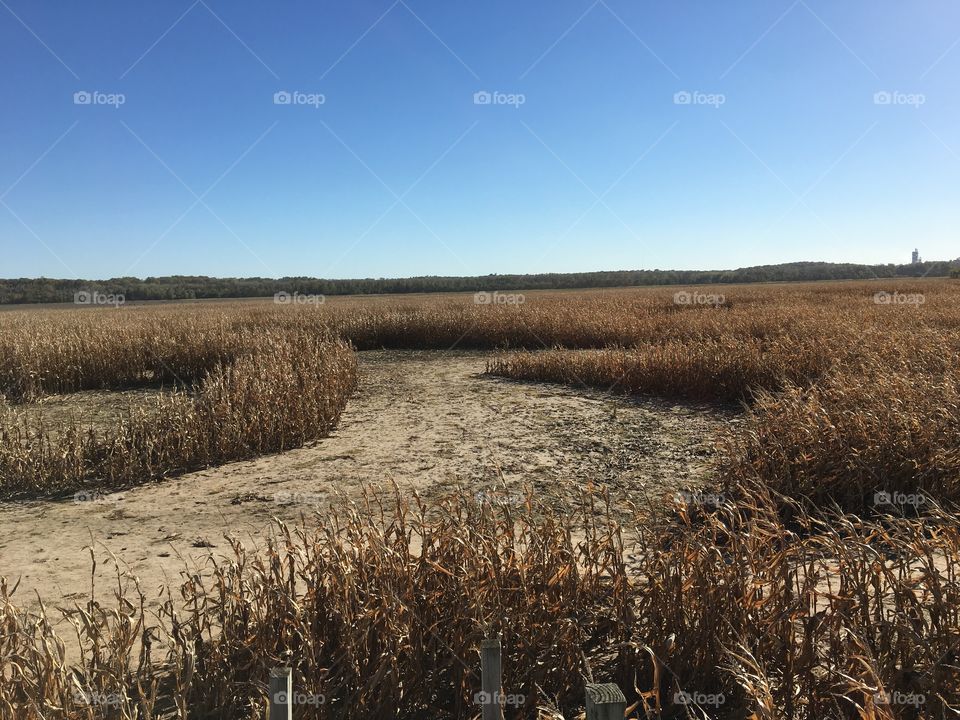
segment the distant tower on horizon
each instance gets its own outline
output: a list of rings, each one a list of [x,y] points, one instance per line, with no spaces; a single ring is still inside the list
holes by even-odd
[[[911,264],[920,264],[921,260],[918,249],[914,249],[912,255]]]

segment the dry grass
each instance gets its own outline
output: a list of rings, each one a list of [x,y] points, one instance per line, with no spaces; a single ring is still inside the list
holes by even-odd
[[[921,286],[925,302],[917,306],[874,304],[875,285],[856,283],[793,290],[753,291],[744,303],[735,295],[732,310],[706,308],[666,315],[662,338],[637,340],[631,347],[576,352],[564,349],[506,354],[488,365],[488,373],[519,379],[593,386],[615,391],[712,400],[742,400],[751,407],[744,433],[729,439],[720,475],[725,482],[759,481],[783,494],[819,505],[835,501],[850,511],[872,510],[877,492],[932,495],[939,503],[960,503],[960,287],[940,281]],[[719,317],[724,330],[718,338],[711,333]],[[687,320],[686,335],[678,328],[676,317]],[[901,288],[901,293],[920,292],[915,288]]]
[[[356,361],[349,347],[338,340],[302,333],[238,333],[234,358],[227,363],[213,353],[190,356],[180,347],[180,371],[188,365],[196,371],[188,376],[200,376],[191,394],[183,390],[159,397],[150,408],[131,406],[113,429],[87,427],[79,418],[51,432],[39,417],[23,417],[8,409],[0,423],[0,495],[9,497],[57,493],[85,488],[103,489],[141,483],[168,475],[292,448],[327,434],[337,421],[356,381]],[[103,386],[120,377],[108,364],[95,376],[81,372],[69,381],[80,387]],[[202,374],[200,356],[211,363]],[[52,382],[39,376],[62,391],[65,381]]]
[[[936,280],[894,286],[871,283],[831,283],[703,289],[726,295],[721,307],[674,304],[672,289],[530,294],[521,305],[475,304],[472,296],[427,296],[383,302],[345,300],[307,307],[254,303],[155,306],[93,311],[4,312],[0,326],[0,392],[12,406],[1,421],[0,468],[7,468],[0,495],[46,493],[99,482],[129,483],[286,447],[323,434],[337,414],[326,411],[311,435],[266,419],[269,430],[245,429],[257,438],[240,440],[235,426],[227,443],[210,449],[212,428],[227,419],[202,390],[213,367],[234,367],[241,357],[265,357],[291,338],[338,338],[358,349],[480,347],[518,350],[491,363],[488,372],[518,379],[590,385],[615,391],[722,401],[745,400],[752,408],[745,432],[730,439],[722,472],[727,481],[759,480],[787,495],[822,503],[833,499],[849,510],[865,510],[876,491],[933,492],[942,503],[958,501],[957,383],[960,364],[960,293],[955,282]],[[16,406],[54,392],[163,385],[209,399],[199,402],[174,393],[157,408],[132,408],[114,433],[83,425],[54,434],[17,416]],[[315,408],[329,392],[343,404],[353,376],[341,350],[319,376],[324,384],[298,399],[282,369],[292,351],[281,350],[256,377],[264,400],[285,391],[285,414],[299,421],[304,401]],[[875,304],[877,290],[923,295],[922,305]],[[155,438],[158,411],[164,425],[180,427]]]
[[[809,384],[830,366],[829,354],[813,347],[799,348],[790,338],[771,341],[725,338],[690,341],[671,340],[630,350],[622,349],[587,351],[554,350],[537,353],[520,353],[501,358],[488,365],[487,373],[519,379],[598,387],[613,391],[702,400],[726,401],[746,399],[757,389],[779,390],[791,383]]]
[[[923,512],[929,500],[956,505],[960,502],[960,375],[956,370],[948,374],[893,372],[877,357],[875,372],[858,376],[838,369],[808,389],[794,386],[779,394],[764,394],[753,409],[753,416],[742,434],[731,439],[721,467],[721,475],[734,481],[747,477],[814,506],[836,503],[850,511],[899,511],[895,508],[878,508],[874,499],[879,492],[918,497],[919,502],[899,507],[900,512]]]
[[[713,490],[724,495],[719,509],[692,502],[658,518],[636,509],[636,527],[620,527],[601,496],[588,496],[579,508],[481,506],[467,493],[430,508],[398,498],[393,507],[336,507],[318,528],[279,529],[271,545],[253,551],[234,541],[232,557],[170,589],[160,617],[148,617],[137,589],[119,590],[114,609],[90,603],[68,611],[84,655],[70,663],[49,615],[32,616],[17,607],[6,588],[0,595],[0,717],[31,719],[262,718],[269,667],[290,663],[302,692],[324,694],[325,703],[300,707],[300,717],[474,717],[479,640],[494,633],[504,640],[506,692],[525,696],[516,716],[531,717],[547,705],[571,718],[582,704],[584,676],[616,681],[650,718],[717,717],[798,720],[943,718],[960,716],[960,482],[960,289],[947,281],[912,282],[909,286],[848,283],[726,288],[723,307],[677,306],[670,290],[530,294],[522,305],[474,305],[469,297],[283,308],[257,303],[138,308],[107,312],[6,313],[0,320],[0,392],[5,398],[0,444],[0,495],[41,494],[78,487],[134,482],[294,446],[324,433],[336,420],[356,377],[350,345],[358,349],[476,347],[507,350],[488,370],[503,376],[703,400],[743,400],[748,418],[724,443]],[[74,425],[53,436],[22,418],[22,405],[50,393],[161,384],[173,390],[150,411],[133,406],[114,432]],[[923,305],[874,304],[874,291],[923,292]],[[725,700],[718,707],[678,707],[680,693]],[[893,496],[892,505],[877,505],[877,492]]]
[[[0,598],[0,715],[24,720],[107,717],[127,720],[165,717],[237,719],[263,717],[269,668],[286,663],[295,668],[295,687],[324,701],[299,706],[297,718],[379,717],[464,718],[477,715],[478,643],[489,634],[503,638],[505,693],[524,697],[522,706],[508,708],[508,716],[534,717],[538,706],[551,705],[570,718],[582,703],[584,676],[617,682],[656,719],[683,716],[677,696],[724,698],[720,705],[702,707],[709,716],[820,720],[824,718],[928,718],[953,716],[960,701],[960,531],[957,516],[936,510],[925,520],[889,519],[877,523],[829,513],[815,519],[798,510],[802,535],[782,525],[774,502],[754,487],[752,500],[693,519],[689,508],[677,506],[673,523],[619,527],[598,495],[585,497],[580,507],[557,513],[530,500],[526,507],[480,505],[466,493],[430,509],[399,498],[385,512],[376,505],[335,507],[319,530],[279,528],[267,547],[252,552],[235,540],[230,560],[211,565],[211,577],[187,576],[156,618],[147,616],[138,592],[119,593],[113,609],[90,602],[67,611],[84,651],[80,662],[69,664],[48,615],[30,616],[15,608],[5,587]]]

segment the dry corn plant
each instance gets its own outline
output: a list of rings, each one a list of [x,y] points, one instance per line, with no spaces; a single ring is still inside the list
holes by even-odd
[[[578,713],[585,676],[618,682],[645,717],[748,717],[793,720],[956,717],[960,711],[960,680],[957,669],[960,548],[956,482],[960,309],[955,286],[937,280],[898,290],[925,293],[922,308],[874,303],[875,283],[731,288],[717,307],[678,306],[665,290],[533,295],[518,306],[474,305],[469,298],[381,305],[344,304],[306,311],[262,306],[138,309],[104,313],[14,313],[0,324],[0,389],[6,398],[0,458],[4,494],[42,494],[90,484],[125,483],[293,446],[325,432],[336,420],[356,377],[349,342],[356,348],[507,348],[536,351],[503,357],[490,370],[513,377],[713,400],[744,399],[750,409],[743,432],[728,438],[717,474],[718,507],[679,505],[671,519],[639,517],[636,527],[620,528],[600,498],[588,497],[579,509],[485,507],[466,494],[429,508],[417,502],[342,507],[294,532],[281,526],[269,546],[253,550],[234,540],[232,557],[211,561],[210,576],[190,575],[169,593],[159,617],[146,617],[142,595],[119,588],[113,609],[90,603],[67,611],[84,652],[74,661],[44,609],[38,616],[18,609],[8,585],[0,587],[0,715],[13,718],[262,718],[269,667],[290,663],[303,698],[298,717],[474,717],[478,640],[490,633],[503,636],[506,691],[524,700],[507,709],[516,717]],[[153,409],[133,409],[114,432],[24,425],[19,405],[49,393],[158,383],[178,388]],[[905,513],[896,493],[926,503]],[[876,492],[894,501],[877,508]]]
[[[871,522],[830,512],[815,517],[797,508],[802,533],[783,525],[774,499],[763,488],[743,488],[742,499],[694,517],[689,507],[678,504],[672,522],[620,527],[601,496],[585,496],[579,507],[557,512],[529,498],[523,507],[492,506],[464,493],[432,505],[399,497],[383,508],[372,494],[364,504],[342,504],[294,529],[278,524],[275,536],[257,550],[234,538],[230,557],[210,560],[209,573],[187,575],[156,617],[147,617],[141,593],[118,590],[114,609],[91,602],[65,611],[76,628],[80,659],[71,662],[46,610],[34,616],[16,608],[6,582],[0,588],[0,716],[21,720],[197,718],[263,718],[270,667],[293,666],[298,718],[476,718],[480,640],[500,636],[504,646],[504,690],[517,704],[506,707],[507,717],[535,717],[545,706],[573,718],[582,704],[585,678],[618,682],[645,717],[774,718],[786,720],[954,717],[960,710],[960,517],[937,508],[926,520],[902,518]]]
[[[41,420],[23,418],[9,408],[0,421],[0,495],[7,497],[59,493],[85,488],[103,488],[127,486],[186,471],[291,448],[327,434],[334,427],[356,381],[356,361],[351,349],[341,341],[320,335],[265,330],[257,334],[246,330],[233,341],[237,354],[229,363],[207,356],[212,363],[190,393],[183,389],[161,397],[153,408],[131,407],[112,429],[85,428],[78,419],[51,432]],[[191,360],[200,370],[197,356]]]

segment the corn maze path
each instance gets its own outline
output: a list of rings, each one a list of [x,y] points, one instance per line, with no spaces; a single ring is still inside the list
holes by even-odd
[[[178,582],[181,570],[201,567],[206,555],[230,552],[223,534],[237,535],[249,545],[269,533],[273,517],[295,524],[303,514],[312,522],[315,509],[322,513],[339,494],[358,497],[364,485],[391,493],[392,481],[429,499],[465,487],[470,493],[499,502],[520,502],[525,485],[549,502],[575,498],[586,483],[606,485],[614,498],[654,503],[680,486],[699,486],[707,468],[716,436],[726,423],[737,421],[731,412],[697,405],[631,399],[552,385],[526,384],[482,376],[489,352],[360,352],[360,384],[333,435],[304,448],[206,470],[115,493],[89,493],[65,500],[0,503],[0,574],[21,582],[15,601],[36,608],[36,590],[49,607],[80,605],[90,596],[90,545],[98,555],[97,588],[102,600],[108,600],[116,585],[112,556],[138,581],[150,600],[157,601],[157,587]]]

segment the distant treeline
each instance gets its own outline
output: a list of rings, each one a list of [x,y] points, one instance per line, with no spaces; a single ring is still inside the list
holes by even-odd
[[[454,292],[621,287],[625,286],[736,283],[949,276],[956,262],[931,262],[901,265],[871,265],[801,262],[775,265],[757,266],[725,271],[695,271],[647,270],[456,277],[429,276],[393,279],[322,279],[306,277],[262,278],[216,278],[203,276],[129,277],[93,281],[58,279],[0,279],[0,304],[74,302],[76,293],[122,294],[129,301],[265,297],[281,292],[322,295]]]

